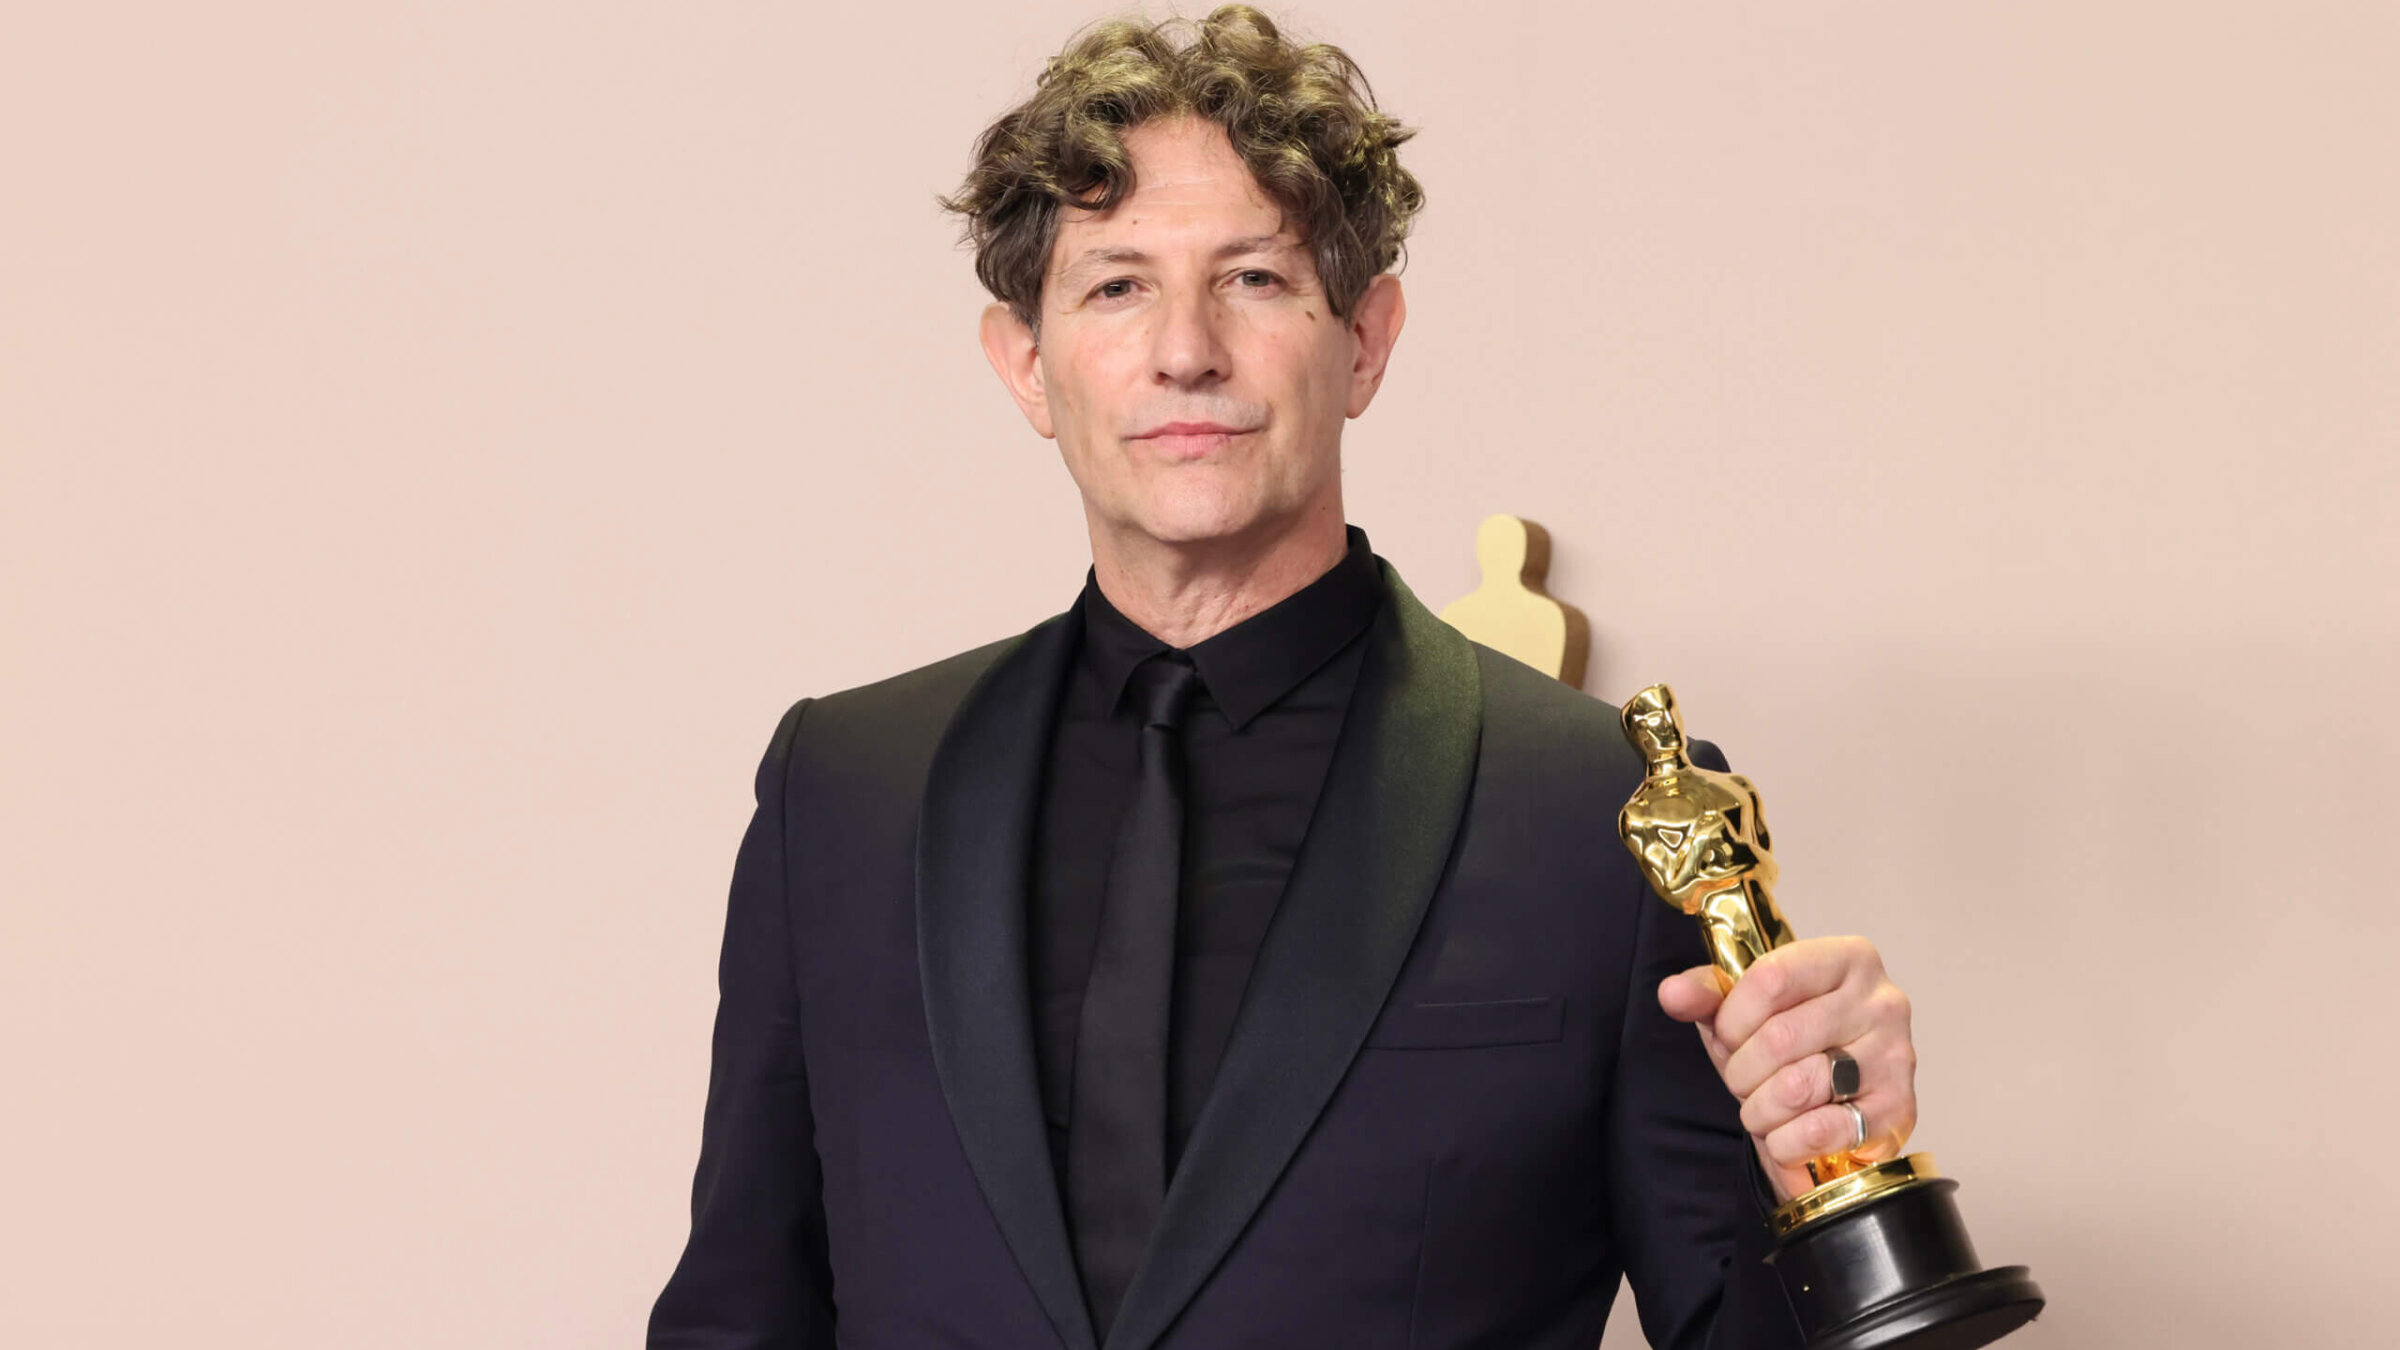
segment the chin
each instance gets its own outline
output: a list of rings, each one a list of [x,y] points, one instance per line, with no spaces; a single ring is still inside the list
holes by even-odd
[[[1143,504],[1129,514],[1142,533],[1163,542],[1181,544],[1233,538],[1252,533],[1276,515],[1269,505],[1246,493],[1233,498],[1203,493]]]
[[[1150,538],[1169,544],[1197,544],[1235,537],[1244,533],[1249,522],[1230,522],[1199,520],[1152,520],[1137,521],[1137,528]]]

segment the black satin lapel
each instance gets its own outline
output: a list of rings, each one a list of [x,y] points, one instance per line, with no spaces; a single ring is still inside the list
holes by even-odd
[[[928,771],[917,840],[917,931],[922,985],[934,1062],[958,1135],[1001,1231],[1067,1350],[1095,1350],[1095,1338],[1074,1263],[1040,1108],[1025,950],[1029,865],[1051,721],[1075,646],[1076,620],[1071,611],[1039,624],[1002,653],[964,698],[947,728]]]
[[[1480,675],[1470,642],[1419,604],[1388,564],[1381,564],[1389,599],[1377,616],[1315,815],[1259,954],[1220,1068],[1167,1194],[1158,1233],[1106,1340],[1107,1350],[1150,1350],[1195,1295],[1256,1212],[1339,1085],[1389,994],[1446,864],[1472,778],[1481,722]]]

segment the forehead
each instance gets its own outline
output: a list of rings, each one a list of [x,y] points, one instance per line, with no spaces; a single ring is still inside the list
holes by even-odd
[[[1069,206],[1061,213],[1052,255],[1054,274],[1064,276],[1120,263],[1148,261],[1161,254],[1199,252],[1215,258],[1293,250],[1302,242],[1285,224],[1283,211],[1265,194],[1217,125],[1188,118],[1146,122],[1123,137],[1133,168],[1134,187],[1114,208],[1101,214]]]

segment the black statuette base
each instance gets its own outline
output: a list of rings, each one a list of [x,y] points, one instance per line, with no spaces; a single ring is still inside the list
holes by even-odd
[[[1813,1350],[1976,1350],[2018,1329],[2042,1310],[2045,1297],[2024,1266],[1982,1271],[1955,1204],[1955,1180],[1939,1178],[1904,1185],[1835,1215],[1810,1222],[1783,1239],[1769,1255]]]

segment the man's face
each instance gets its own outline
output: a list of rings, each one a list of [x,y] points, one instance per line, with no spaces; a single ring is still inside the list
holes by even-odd
[[[1125,134],[1136,188],[1106,215],[1071,208],[1062,213],[1042,294],[1039,343],[999,304],[985,313],[983,345],[1037,432],[1056,439],[1095,531],[1185,545],[1213,540],[1273,539],[1317,511],[1340,519],[1339,444],[1344,418],[1362,413],[1375,392],[1403,314],[1396,277],[1380,275],[1346,322],[1332,313],[1305,241],[1285,226],[1218,126],[1193,119],[1149,122]]]

